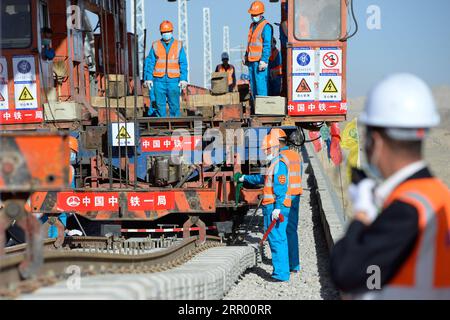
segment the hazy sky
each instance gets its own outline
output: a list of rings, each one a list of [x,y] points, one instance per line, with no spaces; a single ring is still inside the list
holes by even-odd
[[[349,41],[348,60],[348,91],[350,97],[363,96],[380,77],[391,72],[406,71],[414,73],[422,77],[432,86],[450,83],[450,29],[448,25],[450,6],[450,0],[355,0],[355,12],[360,26],[359,33]],[[190,0],[188,11],[189,18],[190,62],[191,82],[198,85],[203,85],[203,8],[208,6],[211,10],[213,68],[219,63],[223,40],[223,26],[229,25],[231,48],[246,44],[250,18],[247,12],[252,0]],[[148,49],[152,41],[160,38],[159,25],[162,20],[171,20],[175,26],[175,36],[177,36],[177,3],[164,0],[146,0],[146,12]],[[369,30],[365,24],[369,16],[366,11],[370,5],[377,5],[381,10],[381,30]],[[271,22],[280,22],[280,4],[266,1],[266,18]],[[239,52],[232,55],[233,63],[238,66]]]

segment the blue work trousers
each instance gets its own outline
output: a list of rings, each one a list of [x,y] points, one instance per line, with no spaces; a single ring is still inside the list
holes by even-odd
[[[300,197],[299,195],[292,198],[292,202],[289,214],[288,222],[286,231],[287,235],[288,246],[289,256],[289,267],[290,271],[300,271],[299,250],[298,229],[299,215]]]
[[[52,239],[57,238],[58,234],[58,231],[56,226],[54,225],[50,225],[48,231],[48,238]],[[67,214],[65,213],[61,213],[58,217],[58,218],[62,223],[65,227],[67,224]],[[41,221],[43,224],[47,222],[48,218],[48,215],[45,215],[41,217]]]
[[[273,269],[272,278],[282,281],[289,281],[290,277],[288,245],[287,232],[287,227],[289,219],[289,208],[282,208],[281,213],[285,218],[284,222],[278,221],[268,237],[269,245],[271,250]],[[266,231],[272,222],[272,213],[274,209],[274,205],[263,206],[264,226],[264,230]]]
[[[156,102],[157,108],[156,112],[158,117],[167,117],[166,107],[169,103],[170,117],[180,117],[180,97],[181,93],[179,85],[179,81],[174,81],[177,79],[172,79],[168,80],[167,78],[154,78],[154,91]]]
[[[259,62],[249,62],[249,71],[250,81],[253,98],[257,96],[268,96],[269,69],[268,67],[265,71],[259,71]]]

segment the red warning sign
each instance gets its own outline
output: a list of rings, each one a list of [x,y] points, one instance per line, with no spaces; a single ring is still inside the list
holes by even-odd
[[[339,58],[337,54],[333,52],[327,52],[323,57],[323,62],[326,67],[331,68],[335,67],[337,66],[339,62]]]
[[[305,79],[306,78],[303,78],[300,83],[296,91],[298,93],[309,93],[311,92],[311,88],[310,87]]]

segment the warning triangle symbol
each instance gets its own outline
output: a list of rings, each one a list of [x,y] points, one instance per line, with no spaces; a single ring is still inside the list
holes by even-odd
[[[0,102],[5,102],[5,99],[1,93],[0,91]]]
[[[24,87],[24,88],[21,93],[19,97],[19,101],[30,101],[34,100],[34,99],[32,95],[27,87]]]
[[[126,128],[124,127],[126,126],[122,126],[119,131],[118,135],[117,135],[116,139],[120,140],[123,139],[131,139],[131,137],[129,133],[128,133]]]
[[[323,91],[325,93],[338,93],[338,90],[336,86],[332,80],[331,78],[326,85]]]
[[[298,93],[310,93],[311,91],[310,87],[305,79],[303,78],[300,83],[296,91]]]

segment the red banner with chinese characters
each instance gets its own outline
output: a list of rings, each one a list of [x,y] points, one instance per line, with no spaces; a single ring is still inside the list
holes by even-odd
[[[347,112],[347,101],[339,102],[328,102],[312,101],[310,102],[289,102],[288,107],[288,116],[296,116],[319,115],[345,115]]]
[[[128,211],[152,211],[167,210],[171,210],[175,209],[175,194],[172,192],[143,192],[139,193],[128,193],[127,197],[128,199]]]
[[[196,136],[182,137],[184,136],[174,137],[168,136],[166,137],[145,137],[141,138],[141,148],[142,152],[159,152],[186,151],[193,151],[197,149],[201,150],[202,136]]]
[[[99,211],[119,211],[119,193],[115,192],[109,192],[105,193],[93,192],[80,193],[66,192],[61,192],[57,194],[57,202],[58,210],[65,211],[76,211],[80,212]]]
[[[26,124],[39,123],[43,122],[43,110],[11,110],[9,111],[0,111],[0,124],[4,125],[5,124]]]

